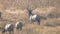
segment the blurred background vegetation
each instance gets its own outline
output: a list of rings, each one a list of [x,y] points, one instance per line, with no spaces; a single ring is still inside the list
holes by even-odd
[[[19,32],[22,34],[60,34],[60,0],[0,0],[0,12],[2,12],[2,16],[1,14],[2,19],[0,19],[0,32],[2,29],[5,25],[5,24],[10,23],[14,24],[18,21],[22,21],[24,26],[23,25],[23,30]],[[34,10],[33,11],[32,13],[37,14],[43,16],[47,18],[47,20],[42,19],[41,21],[41,25],[34,24],[30,24],[30,22],[28,14],[27,8],[30,9]],[[14,32],[16,34],[18,33],[15,29]],[[0,33],[1,34],[1,31]]]

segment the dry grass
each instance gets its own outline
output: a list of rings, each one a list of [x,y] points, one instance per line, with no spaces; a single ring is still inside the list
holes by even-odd
[[[16,23],[16,21],[22,21],[23,22],[23,28],[22,31],[20,31],[21,34],[60,34],[59,32],[60,32],[59,26],[60,27],[59,24],[60,24],[60,18],[47,18],[47,20],[41,20],[41,25],[37,25],[37,24],[30,24],[29,16],[28,16],[28,13],[27,10],[22,10],[21,12],[20,10],[15,10],[18,11],[18,13],[15,14],[15,13],[8,13],[8,12],[3,12],[3,16],[2,17],[3,17],[3,20],[2,21],[0,21],[1,22],[1,25],[0,26],[1,26],[1,28],[0,29],[3,30],[1,29],[2,27],[4,27],[4,26],[6,23],[13,23],[13,24]],[[41,8],[41,14],[43,14],[43,15],[47,13],[43,13],[43,9],[44,11],[48,10],[47,8]],[[53,13],[54,12],[54,8],[50,9],[51,7],[49,8],[50,12],[47,12],[48,14],[50,14],[50,12]],[[15,34],[18,34],[18,31],[17,31],[14,29],[14,32]],[[40,12],[39,11],[40,11],[40,8],[39,11],[35,11],[36,12],[35,15],[37,12],[39,12],[40,15]],[[7,19],[7,21],[3,21],[4,19]],[[59,12],[57,12],[57,16],[59,14]],[[9,20],[12,20],[13,22],[10,22]],[[55,26],[55,27],[52,27],[52,26]],[[53,12],[51,12],[52,10]],[[48,25],[50,25],[49,27]],[[48,24],[48,25],[45,24]],[[16,17],[16,16],[18,16]],[[53,25],[51,26],[51,25]],[[20,11],[20,12],[19,12]],[[56,13],[56,12],[55,12]],[[52,14],[53,15],[53,14]],[[55,14],[54,14],[55,15]],[[3,16],[4,16],[4,17]],[[1,33],[1,32],[0,33]]]
[[[29,3],[28,0],[0,0],[0,10],[3,10],[1,11],[2,13],[2,19],[3,17],[2,21],[0,18],[0,34],[3,34],[1,33],[3,26],[4,28],[5,24],[10,23],[14,24],[18,21],[22,21],[23,23],[23,27],[22,31],[19,32],[21,34],[60,34],[60,3],[59,5],[60,1],[60,0],[36,0],[38,1],[34,0],[29,0]],[[29,19],[28,12],[25,8],[29,8],[34,9],[32,13],[36,14],[41,15],[47,18],[47,20],[43,20],[42,18],[41,23],[41,25],[33,24],[29,24],[31,23]],[[14,33],[17,34],[18,34],[18,31],[15,29],[14,28]],[[53,17],[49,15],[50,14],[54,16],[53,18],[50,18],[46,15],[48,15],[51,17]],[[28,7],[28,5],[29,5],[29,6]],[[25,10],[24,11],[24,9],[25,9]],[[52,26],[53,26],[53,27],[52,28]]]
[[[59,18],[47,18],[47,20],[41,20],[41,25],[37,25],[37,24],[30,24],[30,20],[29,19],[28,13],[27,10],[22,10],[21,12],[20,10],[15,10],[18,11],[19,13],[16,14],[14,13],[3,12],[3,16],[2,15],[3,19],[7,19],[7,21],[3,21],[4,20],[0,21],[1,22],[1,25],[0,25],[1,27],[4,27],[4,26],[6,23],[13,23],[13,24],[16,23],[16,21],[22,21],[23,22],[23,28],[22,31],[20,31],[21,34],[60,34],[60,29],[59,28],[60,27],[60,17]],[[45,10],[48,10],[47,8],[41,8],[41,14],[46,14],[46,13],[43,13],[43,10],[45,11]],[[50,14],[50,12],[53,13],[54,12],[54,8],[52,9],[49,8],[50,12],[47,12],[48,14]],[[17,31],[14,29],[14,32],[15,34],[18,34],[18,31]],[[12,20],[13,22],[10,22],[9,20]],[[57,15],[59,14],[59,12],[57,12]],[[40,11],[40,8],[38,12]],[[56,11],[54,15],[56,14]],[[52,27],[52,26],[55,26],[55,27]],[[53,12],[51,12],[52,10]],[[51,24],[53,25],[51,26]],[[48,24],[48,25],[45,24]],[[0,29],[2,30],[1,28]],[[1,31],[0,34],[1,34]],[[18,16],[16,17],[16,16]],[[48,26],[48,25],[50,25]],[[20,12],[19,11],[20,11]],[[37,13],[37,12],[36,12]],[[40,13],[39,13],[40,14]],[[53,15],[53,14],[52,15]],[[4,16],[4,17],[3,17]]]

